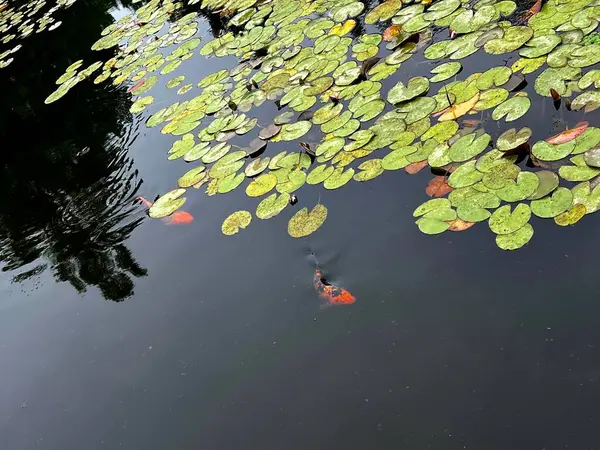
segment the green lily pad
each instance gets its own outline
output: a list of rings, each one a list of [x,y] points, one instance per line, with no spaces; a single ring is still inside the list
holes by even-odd
[[[537,58],[541,56],[545,55],[549,53],[561,43],[561,37],[557,35],[553,34],[546,34],[548,35],[538,36],[531,39],[526,43],[526,47],[522,48],[519,53],[522,57],[533,58]]]
[[[478,172],[475,166],[476,162],[474,161],[469,161],[458,168],[452,173],[448,179],[448,183],[451,187],[455,188],[466,187],[472,185],[476,183],[482,179],[483,175],[482,173]]]
[[[453,162],[463,162],[471,159],[479,154],[487,148],[491,139],[490,134],[484,134],[478,137],[476,133],[471,133],[464,136],[462,136],[453,143],[449,150],[448,155]]]
[[[523,127],[517,131],[514,127],[502,133],[498,138],[496,142],[496,146],[498,150],[502,151],[506,151],[511,150],[520,146],[528,141],[532,134],[531,129],[527,127]]]
[[[281,193],[291,193],[300,188],[305,183],[306,179],[306,174],[303,170],[299,169],[294,169],[288,174],[287,179],[283,182],[279,182],[276,186],[277,191]]]
[[[271,173],[267,173],[261,175],[254,180],[247,186],[246,190],[246,194],[251,197],[256,197],[261,196],[267,193],[273,189],[276,185],[278,181],[276,176]]]
[[[387,100],[392,104],[396,104],[410,100],[419,96],[425,93],[429,90],[429,79],[422,77],[415,77],[410,79],[406,87],[402,82],[398,82],[394,87],[392,87],[388,93]]]
[[[486,71],[477,78],[476,83],[477,88],[482,91],[488,89],[501,86],[506,83],[512,74],[512,70],[504,65],[499,67],[495,67]]]
[[[588,151],[600,144],[600,128],[592,127],[588,127],[584,132],[584,133],[578,136],[575,141],[576,145],[572,152],[573,155],[577,155]]]
[[[543,71],[536,79],[534,85],[535,91],[540,95],[547,97],[551,97],[551,89],[555,90],[562,96],[569,96],[571,93],[567,83],[572,80],[578,80],[581,76],[581,69],[566,66],[568,67],[556,68],[550,67]]]
[[[452,77],[458,73],[462,70],[462,64],[459,62],[449,62],[447,63],[443,63],[431,70],[431,73],[436,74],[428,80],[431,82],[439,82],[444,81]]]
[[[534,233],[533,227],[528,223],[522,227],[512,233],[499,235],[496,236],[496,244],[500,249],[509,251],[516,250],[522,247],[528,243],[531,239]]]
[[[413,217],[419,217],[424,216],[429,213],[438,209],[450,209],[452,206],[449,199],[445,198],[435,198],[429,200],[425,202],[415,209],[413,213]]]
[[[600,185],[594,187],[592,191],[590,182],[586,181],[578,184],[571,189],[573,196],[573,204],[581,204],[585,206],[587,215],[593,213],[600,209]]]
[[[440,122],[430,128],[421,136],[421,140],[426,141],[424,140],[435,139],[439,143],[445,142],[450,138],[455,135],[459,128],[458,122],[452,121],[446,121],[444,122]]]
[[[508,122],[516,120],[526,114],[532,104],[529,98],[525,96],[514,96],[501,104],[495,108],[492,114],[492,119],[497,121],[503,118]]]
[[[485,186],[490,189],[501,189],[510,183],[511,180],[516,180],[520,171],[519,167],[507,160],[501,160],[489,167],[489,171],[483,175],[482,181]]]
[[[547,170],[539,171],[534,173],[538,178],[538,185],[534,193],[528,197],[531,200],[537,200],[542,198],[548,195],[556,189],[559,185],[559,178],[554,172]]]
[[[478,206],[465,204],[457,207],[457,215],[460,219],[468,222],[472,222],[476,223],[485,221],[492,215],[488,210]]]
[[[360,171],[353,176],[354,180],[362,182],[371,180],[382,174],[384,170],[382,166],[382,159],[371,159],[373,160],[366,161],[359,165],[358,168]]]
[[[247,166],[244,171],[247,177],[253,177],[263,172],[268,166],[270,162],[270,157],[261,157],[263,158],[258,158],[253,161]]]
[[[323,183],[324,188],[329,190],[336,189],[341,187],[351,180],[355,172],[353,168],[346,169],[345,171],[343,167],[337,167],[333,172]]]
[[[286,193],[282,193],[279,195],[273,193],[261,201],[257,207],[256,211],[256,215],[259,219],[266,220],[271,218],[279,214],[289,204],[290,198],[290,194]]]
[[[420,231],[425,234],[432,235],[439,234],[447,230],[451,226],[447,222],[435,219],[422,217],[415,222],[419,228]]]
[[[533,36],[533,31],[530,27],[524,26],[511,26],[506,29],[502,38],[490,40],[484,44],[484,49],[487,54],[502,54],[511,52],[517,50]]]
[[[531,216],[531,210],[528,204],[520,203],[514,209],[511,214],[511,205],[506,205],[502,206],[495,211],[491,216],[489,220],[489,226],[492,232],[499,235],[504,235],[513,233],[527,224]]]
[[[531,211],[537,216],[543,218],[553,218],[565,212],[572,206],[574,197],[572,192],[568,189],[563,187],[558,187],[551,195],[538,200],[533,200],[531,203]]]
[[[288,233],[291,237],[298,238],[306,237],[319,229],[326,220],[328,211],[326,207],[321,204],[317,204],[309,213],[306,207],[301,209],[292,217],[288,223]]]
[[[597,109],[600,105],[600,91],[588,91],[581,94],[574,98],[571,104],[571,108],[576,111],[585,108],[585,113],[590,112]]]
[[[600,174],[600,169],[595,168],[586,166],[587,165],[581,166],[575,165],[573,166],[568,165],[559,167],[559,176],[568,181],[575,182],[587,181]]]
[[[219,179],[218,186],[217,190],[219,194],[224,194],[229,192],[233,190],[239,186],[245,178],[245,176],[242,172],[238,174],[234,173],[229,174],[229,175]]]
[[[307,183],[312,185],[321,184],[331,176],[335,169],[333,166],[330,166],[323,164],[314,168],[308,175],[306,179]]]
[[[288,141],[292,141],[297,139],[305,135],[310,129],[313,124],[309,121],[301,121],[291,124],[286,124],[282,125],[279,133],[269,140],[273,142]]]
[[[252,216],[250,212],[244,210],[240,210],[233,213],[225,219],[222,225],[221,230],[224,235],[233,235],[237,233],[242,229],[245,229],[250,223],[252,219]]]
[[[148,213],[151,218],[161,218],[169,216],[184,204],[186,199],[181,197],[187,190],[180,188],[167,192],[156,200],[149,209]]]
[[[532,148],[532,154],[537,158],[543,161],[557,161],[564,158],[570,154],[575,147],[576,143],[574,140],[562,144],[556,145],[543,141],[539,141],[534,144]]]
[[[186,172],[183,176],[179,178],[178,183],[179,188],[187,188],[192,186],[196,184],[203,179],[206,175],[205,171],[206,167],[203,165],[193,168]]]
[[[508,202],[516,202],[524,200],[528,198],[536,192],[539,184],[539,178],[533,172],[520,172],[515,181],[510,180],[505,186],[497,190],[496,191],[496,195],[502,200]]]
[[[227,154],[231,148],[231,145],[224,143],[220,143],[210,149],[202,158],[202,163],[207,164],[212,163],[218,160]]]

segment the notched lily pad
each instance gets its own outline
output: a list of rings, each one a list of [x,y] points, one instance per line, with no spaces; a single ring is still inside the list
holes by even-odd
[[[303,208],[292,217],[288,223],[288,233],[291,237],[298,238],[306,237],[319,229],[326,220],[328,211],[326,207],[322,204],[318,204],[309,212],[307,207]]]

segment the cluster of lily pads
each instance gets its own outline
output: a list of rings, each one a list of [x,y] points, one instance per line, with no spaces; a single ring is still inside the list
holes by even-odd
[[[59,0],[51,6],[44,0],[37,0],[21,4],[17,7],[12,6],[5,0],[0,1],[0,41],[4,47],[11,47],[2,50],[0,53],[0,69],[10,65],[14,59],[14,54],[22,48],[22,44],[16,42],[25,38],[34,33],[40,33],[46,30],[51,31],[59,27],[62,23],[53,19],[53,14],[61,8],[69,8],[76,0]]]
[[[592,111],[600,106],[600,69],[586,69],[600,62],[600,49],[595,31],[600,19],[600,0],[550,0],[541,7],[540,1],[524,12],[511,0],[386,1],[366,12],[364,3],[354,0],[203,0],[199,6],[227,18],[231,30],[203,44],[198,53],[205,57],[238,57],[240,63],[232,69],[216,71],[193,85],[181,75],[165,82],[168,88],[178,88],[181,96],[199,88],[199,95],[155,111],[146,122],[148,127],[161,126],[161,133],[181,136],[168,151],[168,157],[196,164],[178,180],[178,188],[161,196],[148,211],[152,218],[169,216],[184,204],[186,189],[206,185],[207,195],[225,194],[245,183],[248,197],[266,196],[256,207],[255,216],[262,220],[276,216],[290,204],[291,195],[305,184],[318,185],[330,190],[340,188],[351,180],[366,182],[389,170],[415,173],[428,166],[436,174],[425,190],[432,198],[413,211],[420,231],[429,234],[463,230],[486,220],[500,248],[511,251],[528,243],[534,232],[529,217],[553,218],[558,225],[570,225],[600,208],[600,189],[596,187],[600,168],[600,129],[583,123],[547,139],[531,143],[532,130],[526,127],[506,129],[496,140],[482,128],[484,121],[470,119],[474,116],[508,123],[524,117],[532,105],[529,95],[522,89],[527,75],[532,74],[534,91],[550,101],[564,99],[570,109]],[[154,0],[105,30],[93,49],[115,48],[115,56],[104,63],[96,62],[78,72],[81,63],[70,66],[46,102],[54,102],[80,81],[101,70],[94,82],[128,83],[136,99],[131,110],[140,113],[155,101],[146,94],[160,79],[191,57],[200,44],[194,12],[163,28],[180,3]],[[328,209],[319,203],[310,212],[304,207],[289,220],[288,231],[292,237],[304,237],[317,230],[325,221]],[[489,55],[508,55],[510,63],[458,79],[463,67],[461,60],[481,50]],[[427,75],[408,78],[399,68],[418,53],[430,61],[440,61]],[[223,222],[223,234],[234,234],[251,223],[251,212],[236,211]],[[274,102],[282,112],[261,128],[249,112],[266,102]],[[265,152],[270,142],[289,142],[319,134],[319,143],[302,142],[271,156]],[[237,135],[253,137],[244,148],[230,143]],[[369,31],[352,38],[359,20],[363,20]],[[385,93],[382,81],[393,78],[396,83]],[[384,25],[383,34],[370,25]],[[529,157],[530,169],[520,162]]]

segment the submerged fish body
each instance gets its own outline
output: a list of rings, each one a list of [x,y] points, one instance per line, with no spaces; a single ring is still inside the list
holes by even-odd
[[[320,297],[326,300],[326,305],[344,305],[353,304],[356,300],[354,296],[350,292],[343,288],[327,283],[321,270],[317,268],[314,275],[313,280],[314,287]]]

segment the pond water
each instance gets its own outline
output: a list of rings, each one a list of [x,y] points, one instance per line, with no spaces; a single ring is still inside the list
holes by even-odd
[[[299,202],[271,220],[255,220],[233,237],[221,233],[222,220],[236,210],[255,210],[242,188],[212,198],[190,188],[184,208],[195,220],[179,226],[149,218],[145,208],[133,200],[139,195],[151,200],[175,187],[177,179],[192,166],[181,160],[167,161],[166,152],[178,138],[144,124],[152,113],[194,93],[181,96],[163,85],[172,77],[183,74],[193,83],[222,68],[232,69],[239,62],[233,57],[208,59],[196,54],[151,89],[156,102],[147,111],[131,115],[132,95],[124,85],[81,83],[56,103],[43,104],[68,65],[81,58],[91,63],[98,53],[89,50],[104,29],[139,6],[80,0],[55,15],[63,24],[53,32],[30,35],[12,63],[0,71],[4,94],[0,119],[3,146],[0,185],[0,362],[0,447],[4,449],[280,449],[389,449],[528,449],[596,448],[600,391],[600,311],[594,262],[600,216],[591,214],[575,226],[561,228],[533,216],[536,236],[522,250],[500,251],[486,223],[461,233],[423,234],[414,224],[413,210],[427,199],[423,189],[433,174],[427,169],[409,177],[404,171],[387,171],[368,183],[353,182],[335,191],[308,185],[296,192]],[[532,110],[512,125],[533,129],[532,143],[586,120],[597,124],[598,114],[554,109],[549,98],[532,98]],[[318,231],[301,240],[287,234],[287,221],[299,209],[319,202],[328,207],[328,218]],[[313,286],[313,251],[328,280],[351,291],[357,302],[325,309]],[[386,91],[400,79],[426,74],[437,64],[417,57],[383,82]],[[494,66],[502,59],[479,52],[463,60],[461,79]],[[198,15],[198,36],[206,42],[223,31],[217,15]],[[278,111],[271,101],[258,108],[259,124],[265,126]],[[482,125],[494,140],[508,127],[486,117]],[[269,145],[268,153],[297,148],[296,142]],[[311,131],[305,141],[319,143],[319,133]],[[534,94],[532,78],[524,91]],[[235,137],[241,147],[250,139]],[[192,4],[185,11],[202,11]],[[377,27],[361,24],[371,33]]]

